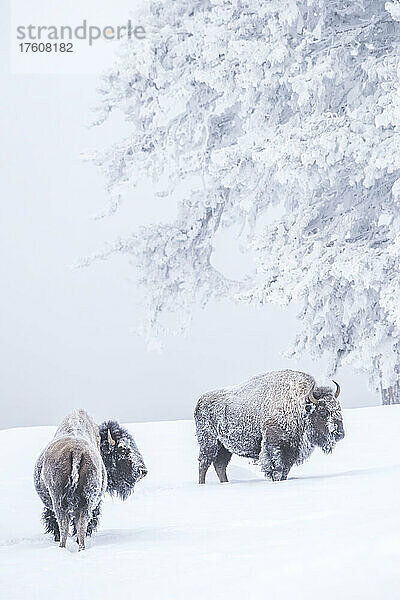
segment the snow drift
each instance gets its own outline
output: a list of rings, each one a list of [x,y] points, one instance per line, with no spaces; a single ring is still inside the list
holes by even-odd
[[[197,486],[197,448],[192,421],[161,422],[130,425],[150,473],[136,488],[135,494],[125,502],[106,498],[98,533],[89,541],[87,552],[78,554],[76,544],[69,540],[66,552],[44,534],[40,520],[42,506],[33,488],[32,474],[35,460],[56,429],[52,427],[21,428],[0,431],[2,457],[0,471],[0,596],[8,599],[87,598],[136,597],[141,599],[195,599],[290,598],[394,598],[398,595],[400,548],[399,541],[400,405],[343,411],[346,437],[329,457],[317,449],[306,463],[292,470],[288,482],[270,483],[246,460],[234,457],[229,468],[231,483],[220,485],[210,468],[206,486]]]

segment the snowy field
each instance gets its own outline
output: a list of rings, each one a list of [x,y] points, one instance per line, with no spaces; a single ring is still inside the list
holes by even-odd
[[[229,469],[231,483],[220,485],[210,468],[206,486],[197,486],[197,449],[192,421],[184,421],[137,424],[129,426],[145,458],[150,474],[138,485],[135,495],[125,503],[107,498],[98,533],[89,541],[87,550],[78,554],[76,544],[70,539],[65,551],[43,533],[40,521],[41,505],[31,482],[34,460],[55,431],[53,427],[24,428],[0,431],[2,454],[0,469],[0,597],[8,600],[37,599],[137,598],[141,600],[250,599],[382,599],[394,600],[400,597],[400,406],[344,410],[346,437],[329,457],[317,450],[305,464],[293,470],[287,482],[269,483],[245,460],[234,458]]]

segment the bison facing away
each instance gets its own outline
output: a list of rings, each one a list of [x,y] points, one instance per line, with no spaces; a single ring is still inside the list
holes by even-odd
[[[96,529],[100,510],[101,501],[107,486],[107,475],[100,451],[100,439],[98,427],[84,410],[76,410],[64,419],[58,428],[53,439],[42,452],[35,465],[34,478],[35,487],[44,505],[43,518],[47,532],[53,533],[55,541],[60,541],[60,547],[65,547],[70,525],[73,525],[80,551],[85,548],[85,537]]]
[[[119,495],[124,501],[134,490],[135,484],[147,474],[147,470],[144,463],[142,456],[133,438],[126,429],[121,426],[115,421],[109,421],[101,424],[99,427],[101,442],[100,448],[102,457],[106,468],[108,479],[107,492],[113,495]]]
[[[202,396],[198,402],[194,414],[198,441],[200,446],[199,463],[199,483],[203,484],[209,467],[212,462],[221,483],[227,481],[226,469],[233,453],[259,462],[264,475],[275,481],[285,480],[292,466],[303,462],[318,445],[326,453],[331,452],[336,443],[344,437],[344,431],[340,404],[337,399],[341,388],[334,381],[336,388],[335,392],[328,387],[317,386],[313,377],[305,373],[287,370],[257,375],[241,386],[209,392]]]

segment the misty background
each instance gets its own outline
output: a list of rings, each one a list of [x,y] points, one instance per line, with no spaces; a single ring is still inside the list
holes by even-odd
[[[176,209],[152,194],[151,185],[138,189],[130,203],[123,204],[115,216],[98,220],[93,219],[107,204],[102,178],[93,165],[82,160],[80,153],[95,147],[106,146],[123,131],[124,125],[113,120],[100,130],[89,129],[90,111],[96,104],[99,75],[24,75],[11,73],[9,63],[9,32],[7,6],[2,6],[1,35],[1,151],[0,274],[1,287],[0,302],[0,389],[1,407],[0,428],[57,423],[74,407],[83,407],[98,421],[113,417],[124,422],[190,418],[197,398],[207,390],[239,383],[259,372],[286,367],[308,371],[324,382],[324,364],[305,357],[302,361],[283,358],[282,354],[292,341],[297,329],[296,308],[263,307],[216,302],[195,313],[192,325],[186,336],[166,338],[162,352],[148,352],[142,339],[131,331],[141,323],[141,295],[132,282],[134,268],[127,258],[119,256],[83,269],[72,268],[76,261],[141,224],[171,219]],[[380,404],[379,396],[368,390],[366,376],[343,368],[336,376],[342,387],[341,399],[344,408]],[[213,260],[229,277],[242,276],[249,267],[248,259],[240,254],[235,228],[221,237]]]

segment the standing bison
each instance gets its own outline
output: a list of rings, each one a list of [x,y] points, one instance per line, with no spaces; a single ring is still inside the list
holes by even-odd
[[[43,516],[46,532],[53,533],[55,541],[60,541],[60,547],[65,547],[70,526],[72,523],[80,550],[85,548],[85,535],[89,536],[96,530],[100,513],[101,501],[106,491],[112,495],[117,494],[124,500],[134,491],[135,484],[148,473],[145,464],[132,436],[115,421],[104,422],[98,427],[84,410],[76,410],[65,418],[57,430],[53,439],[43,451],[36,462],[34,476],[35,487],[45,506]]]
[[[344,437],[341,409],[338,399],[340,388],[337,382],[335,392],[328,387],[317,386],[313,377],[305,373],[288,370],[283,370],[255,376],[243,385],[209,392],[202,396],[198,402],[195,411],[196,432],[200,448],[199,461],[199,483],[204,484],[207,471],[212,462],[221,483],[227,481],[226,468],[233,453],[238,455],[258,461],[264,474],[275,481],[285,480],[292,466],[303,462],[317,445],[326,453],[331,452],[336,443]]]
[[[101,501],[107,486],[107,473],[100,452],[100,441],[99,428],[84,410],[76,410],[66,417],[59,426],[53,439],[42,452],[35,465],[34,482],[36,490],[44,504],[43,518],[47,532],[53,533],[55,541],[60,541],[60,547],[65,547],[70,525],[73,525],[80,551],[85,548],[85,537],[96,529],[100,510]]]

